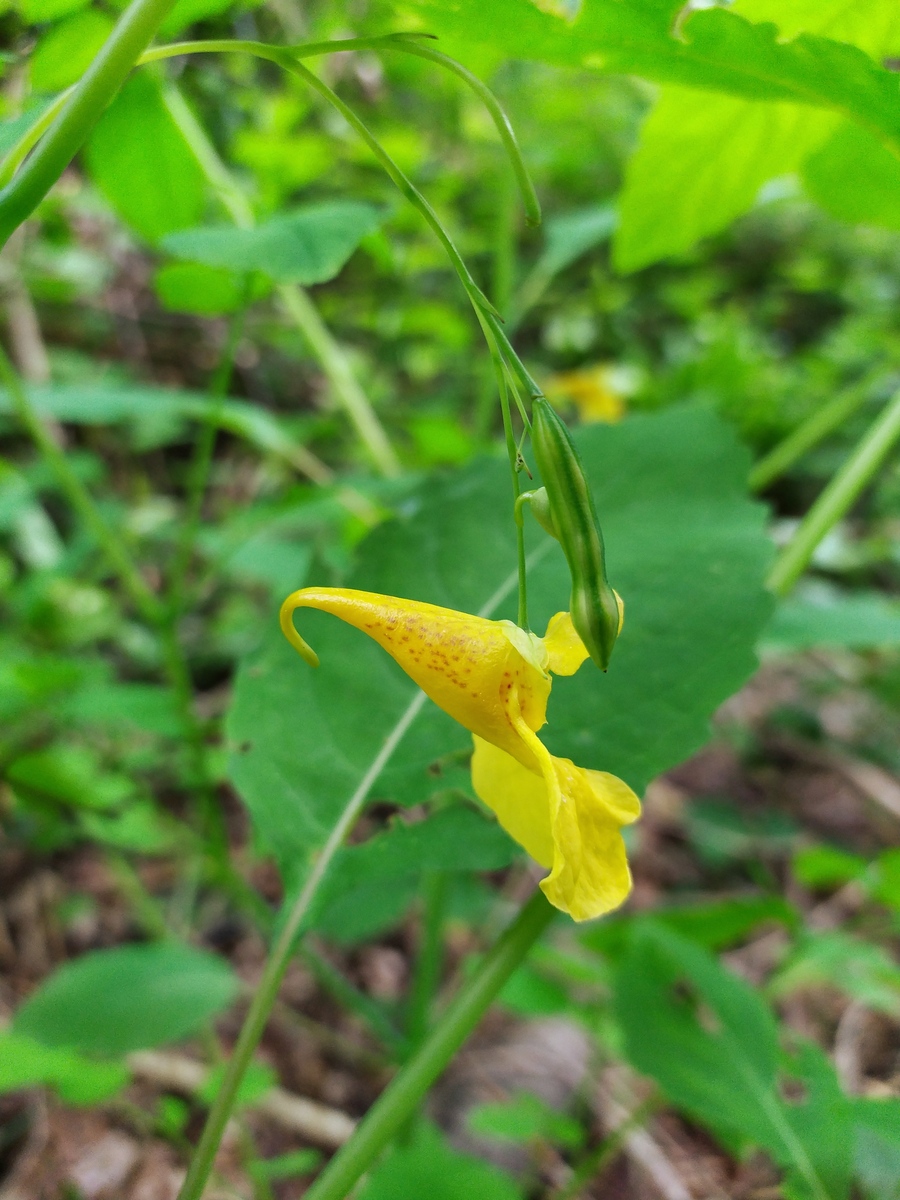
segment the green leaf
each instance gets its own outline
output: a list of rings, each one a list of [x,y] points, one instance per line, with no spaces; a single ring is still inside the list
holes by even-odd
[[[472,1132],[505,1141],[528,1143],[537,1138],[545,1139],[567,1148],[576,1148],[583,1144],[586,1135],[580,1123],[573,1118],[556,1111],[536,1096],[521,1091],[509,1100],[478,1105],[468,1113],[467,1124]]]
[[[135,787],[128,777],[104,770],[97,753],[85,746],[59,743],[42,750],[29,752],[16,758],[5,770],[5,777],[15,788],[77,808],[105,810],[118,808],[135,794]]]
[[[163,428],[174,442],[181,436],[186,420],[207,420],[213,414],[221,427],[247,440],[258,448],[296,465],[295,441],[274,416],[264,409],[248,402],[232,399],[219,403],[203,393],[150,387],[120,387],[100,384],[95,386],[63,385],[29,388],[30,397],[38,410],[61,421],[89,425],[132,423],[138,430]],[[13,412],[8,393],[0,389],[0,414]]]
[[[307,925],[346,945],[393,926],[401,918],[418,889],[423,871],[491,871],[508,866],[518,855],[516,847],[497,824],[473,808],[459,804],[440,811],[410,826],[398,820],[386,831],[357,846],[346,847],[339,852],[319,892]]]
[[[259,272],[278,282],[296,282],[307,285],[328,281],[338,274],[364,237],[377,229],[385,214],[371,205],[352,201],[333,201],[295,209],[250,229],[228,226],[187,229],[169,236],[163,240],[163,247],[175,256],[208,266],[236,271]]]
[[[827,138],[837,122],[833,114],[806,106],[755,102],[732,96],[711,96],[708,92],[667,86],[642,127],[640,145],[627,164],[625,186],[619,200],[619,225],[614,238],[614,263],[620,271],[632,271],[665,257],[684,254],[700,239],[721,230],[753,206],[763,185],[772,178],[796,172],[808,154]]]
[[[368,1177],[359,1195],[359,1200],[442,1200],[506,1200],[521,1200],[521,1193],[512,1180],[493,1167],[475,1158],[461,1154],[451,1148],[435,1127],[423,1121],[419,1123],[411,1137],[398,1143]]]
[[[192,263],[169,263],[158,269],[154,276],[154,289],[163,307],[169,311],[181,312],[202,316],[216,316],[235,312],[243,304],[244,290],[240,276],[230,271]]]
[[[756,663],[752,648],[772,604],[761,583],[771,551],[764,529],[764,510],[745,496],[748,457],[725,424],[704,411],[674,410],[612,426],[583,428],[577,438],[604,528],[611,580],[626,602],[626,622],[607,676],[587,666],[571,679],[556,680],[545,737],[552,751],[583,765],[616,773],[639,791],[659,772],[688,756],[705,741],[710,715],[750,675]],[[416,695],[415,686],[373,641],[325,613],[303,611],[303,633],[320,654],[321,668],[314,672],[289,648],[274,623],[267,641],[240,669],[228,729],[232,777],[250,810],[258,835],[288,873],[303,872]],[[357,568],[347,585],[493,616],[515,618],[515,543],[505,467],[497,461],[478,461],[462,472],[428,481],[407,507],[408,515],[379,527],[360,546]],[[470,736],[429,702],[416,716],[372,788],[372,797],[419,803],[438,786],[426,769],[451,752],[471,749]],[[531,619],[538,630],[569,601],[567,566],[558,545],[532,524],[529,529]]]
[[[830,845],[815,845],[802,848],[794,856],[792,862],[792,871],[798,881],[806,887],[815,889],[840,886],[858,878],[865,873],[869,866],[867,860],[859,856]]]
[[[79,79],[105,42],[113,27],[112,19],[95,9],[87,9],[71,16],[48,30],[37,44],[30,61],[31,84],[34,90],[40,92],[54,92],[67,87]]]
[[[88,1053],[118,1055],[179,1040],[197,1031],[232,1002],[237,992],[237,980],[225,962],[208,953],[173,943],[128,946],[93,952],[63,965],[31,994],[14,1016],[13,1031],[49,1046],[70,1047]]]
[[[893,0],[815,0],[741,0],[735,0],[732,10],[754,22],[772,22],[777,26],[782,39],[790,40],[805,32],[815,33],[836,41],[845,41],[857,46],[877,60],[900,49],[900,11]]]
[[[685,21],[675,21],[684,8],[679,0],[591,0],[572,21],[541,10],[530,0],[496,0],[488,7],[475,0],[418,0],[403,7],[420,11],[423,29],[446,36],[450,54],[469,45],[501,45],[506,55],[642,76],[654,81],[723,92],[748,99],[799,103],[837,110],[879,130],[889,140],[900,135],[900,117],[896,103],[896,79],[855,46],[806,33],[791,41],[780,41],[774,24],[754,24],[722,8],[691,12]]]
[[[17,9],[29,24],[39,24],[54,21],[86,7],[91,0],[17,0],[13,7]]]
[[[893,1099],[880,1100],[855,1097],[852,1101],[855,1126],[855,1146],[854,1161],[856,1173],[865,1190],[868,1200],[900,1200],[900,1101]]]
[[[839,646],[855,649],[887,648],[900,645],[900,605],[875,591],[848,593],[818,591],[789,598],[778,605],[770,623],[763,632],[760,645],[763,652],[795,652],[821,646]]]
[[[714,901],[671,904],[653,910],[652,914],[627,914],[615,915],[587,928],[578,938],[586,948],[616,959],[624,953],[636,931],[648,920],[673,931],[710,950],[722,950],[739,943],[762,924],[775,921],[792,928],[797,922],[796,910],[779,896],[750,895],[732,897]]]
[[[167,38],[176,36],[191,25],[226,12],[233,6],[235,0],[177,0],[174,6],[160,27],[160,34]]]
[[[670,1100],[712,1131],[732,1150],[749,1145],[765,1148],[786,1171],[794,1195],[836,1200],[848,1196],[851,1125],[848,1108],[832,1078],[823,1079],[820,1064],[803,1055],[792,1071],[802,1079],[808,1095],[804,1103],[790,1104],[779,1095],[779,1050],[776,1022],[754,989],[723,968],[707,952],[670,931],[648,922],[637,933],[619,974],[615,999],[616,1016],[624,1032],[627,1056],[636,1068],[656,1079]]]
[[[115,682],[94,684],[79,689],[60,706],[67,719],[81,724],[112,728],[129,732],[137,730],[169,737],[177,737],[183,733],[183,724],[174,694],[166,688],[149,684]]]
[[[871,132],[850,122],[844,122],[823,146],[806,161],[803,171],[803,183],[808,194],[832,216],[849,223],[883,226],[890,229],[900,229],[900,160]]]
[[[112,1097],[127,1084],[129,1077],[127,1069],[122,1064],[93,1061],[69,1049],[49,1047],[31,1038],[18,1033],[0,1032],[0,1093],[6,1093],[21,1088],[42,1085],[53,1087],[64,1102],[74,1105],[88,1105],[100,1103]]]
[[[205,182],[201,169],[166,109],[159,88],[151,76],[144,72],[136,72],[128,80],[115,100],[96,125],[88,145],[87,160],[91,178],[121,219],[144,239],[155,242],[169,232],[196,224],[202,213],[205,201]]]

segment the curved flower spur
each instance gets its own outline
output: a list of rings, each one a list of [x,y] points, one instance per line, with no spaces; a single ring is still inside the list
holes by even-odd
[[[550,903],[579,921],[594,918],[622,904],[630,889],[631,879],[620,829],[640,816],[639,797],[621,780],[610,774],[578,767],[570,760],[552,756],[536,734],[546,721],[546,707],[554,675],[573,675],[590,655],[566,611],[553,616],[543,639],[506,620],[496,621],[420,602],[343,588],[304,588],[287,597],[281,609],[281,627],[289,642],[313,666],[319,659],[294,628],[293,614],[297,608],[310,607],[331,613],[375,639],[434,702],[474,735],[472,778],[477,796],[491,808],[506,831],[550,873],[540,884]]]

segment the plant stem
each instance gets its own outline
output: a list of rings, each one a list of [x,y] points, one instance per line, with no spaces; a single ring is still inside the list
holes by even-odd
[[[420,941],[410,995],[408,1025],[410,1046],[414,1051],[425,1038],[429,1028],[432,1003],[439,989],[443,962],[443,933],[448,885],[448,877],[445,871],[436,870],[425,873],[422,883],[422,910]]]
[[[133,66],[174,4],[174,0],[132,0],[93,62],[73,91],[34,153],[16,177],[0,193],[0,247],[4,244],[15,228],[31,214],[72,160],[101,114],[123,84]]]
[[[389,1085],[366,1115],[351,1138],[330,1162],[306,1194],[306,1200],[343,1200],[388,1144],[415,1112],[422,1098],[475,1028],[502,987],[549,924],[555,912],[541,892],[536,892],[483,960],[475,973],[463,986],[419,1049]]]
[[[401,472],[400,463],[384,429],[377,417],[368,398],[360,386],[351,368],[346,353],[332,336],[305,289],[296,284],[283,284],[278,287],[278,293],[283,306],[305,338],[310,348],[321,364],[334,390],[335,395],[343,407],[375,466],[387,478],[397,478]]]
[[[284,284],[277,287],[281,304],[301,332],[331,383],[336,398],[342,406],[375,467],[388,478],[398,478],[401,467],[394,449],[369,400],[352,371],[346,352],[332,336],[306,291],[297,284]],[[173,83],[164,88],[164,103],[223,206],[238,227],[248,229],[255,225],[255,218],[251,205],[219,156],[207,134]]]
[[[748,478],[749,488],[754,491],[761,491],[786,471],[803,455],[841,425],[866,399],[872,383],[871,377],[841,392],[831,400],[813,413],[754,465]]]
[[[207,391],[210,404],[198,435],[188,473],[186,509],[171,574],[170,585],[170,613],[177,620],[182,610],[185,583],[201,518],[203,503],[212,467],[216,440],[225,398],[232,378],[235,353],[243,331],[246,314],[245,302],[231,320],[219,360]],[[245,285],[245,297],[249,289],[249,280]]]
[[[301,63],[285,55],[279,61],[284,68],[302,79],[337,109],[370,149],[401,193],[419,211],[443,246],[480,320],[489,328],[503,358],[519,378],[531,396],[541,396],[542,391],[514,350],[504,332],[498,315],[475,281],[460,253],[429,202],[407,177],[353,109],[342,100],[332,89]]]
[[[776,595],[783,596],[788,593],[806,568],[819,544],[836,523],[843,518],[875,475],[900,434],[900,392],[896,392],[838,472],[834,476],[803,519],[787,546],[782,550],[769,574],[767,585]]]
[[[659,1107],[659,1099],[652,1097],[635,1107],[633,1112],[629,1115],[595,1147],[587,1153],[575,1168],[570,1179],[559,1192],[554,1193],[552,1200],[575,1200],[588,1183],[597,1178],[616,1155],[629,1134],[636,1128],[644,1124],[649,1116]]]
[[[371,1031],[394,1056],[401,1057],[405,1047],[405,1039],[389,1018],[380,1003],[361,992],[322,954],[307,943],[300,948],[300,956],[307,964],[318,982],[338,1003],[358,1016],[369,1026]]]
[[[263,1032],[293,950],[295,941],[326,871],[360,812],[373,785],[425,702],[425,693],[417,692],[350,798],[297,897],[286,902],[275,943],[271,950],[217,1095],[211,1107],[198,1145],[179,1195],[179,1200],[200,1200],[244,1076]]]

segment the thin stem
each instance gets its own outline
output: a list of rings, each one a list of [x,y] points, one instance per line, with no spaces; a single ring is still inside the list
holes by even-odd
[[[281,61],[282,66],[299,77],[333,105],[356,131],[381,164],[397,188],[424,218],[443,246],[477,314],[489,328],[504,359],[508,363],[532,396],[543,395],[540,387],[527,370],[512,347],[503,331],[498,314],[476,283],[460,253],[429,202],[402,171],[361,119],[332,89],[302,64],[285,56]]]
[[[245,283],[245,302],[231,320],[220,357],[207,391],[210,402],[195,445],[193,457],[188,472],[186,511],[181,524],[181,533],[171,573],[170,586],[170,609],[173,615],[181,612],[186,578],[200,523],[203,504],[212,468],[217,435],[226,396],[233,373],[235,353],[243,331],[246,315],[246,295],[249,290],[249,283]]]
[[[135,63],[174,4],[174,0],[133,0],[116,24],[106,42],[68,98],[33,154],[16,177],[0,193],[0,247],[4,244],[15,228],[31,214],[72,160],[103,111],[121,87]]]
[[[377,417],[368,398],[360,386],[350,366],[346,353],[332,336],[305,289],[295,284],[283,284],[278,287],[278,293],[283,306],[303,335],[330,380],[336,396],[342,405],[376,468],[387,478],[398,478],[401,472],[401,465],[384,429]]]
[[[575,1200],[588,1183],[597,1178],[617,1154],[629,1134],[636,1128],[645,1123],[647,1119],[659,1106],[658,1098],[650,1097],[638,1106],[606,1137],[597,1146],[590,1150],[575,1168],[571,1177],[561,1190],[553,1195],[552,1200]]]
[[[425,1038],[429,1027],[432,1005],[439,988],[443,964],[443,934],[448,884],[446,871],[429,871],[424,875],[422,883],[422,910],[420,941],[409,1003],[408,1030],[411,1049],[417,1048]]]
[[[524,522],[519,501],[521,491],[519,471],[519,454],[513,430],[506,374],[500,354],[489,332],[485,330],[500,399],[505,440],[510,470],[513,495],[513,512],[516,529],[517,551],[518,599],[517,624],[523,629],[528,629],[527,588],[527,562],[525,549]]]
[[[474,974],[463,986],[420,1048],[392,1081],[366,1115],[351,1138],[334,1157],[306,1194],[306,1200],[345,1200],[356,1183],[415,1112],[423,1097],[473,1031],[505,983],[550,923],[555,912],[541,892],[536,892],[525,905],[515,920],[485,957]]]
[[[459,77],[472,89],[485,106],[494,123],[513,171],[526,214],[526,221],[529,226],[538,226],[541,222],[541,207],[512,126],[504,110],[490,89],[476,76],[455,60],[428,46],[408,39],[385,47],[400,49],[407,53],[435,62]],[[499,305],[502,311],[505,306]]]
[[[349,800],[297,897],[286,904],[278,935],[266,963],[263,974],[249,1009],[219,1090],[211,1107],[198,1145],[179,1195],[179,1200],[200,1200],[244,1076],[264,1030],[299,933],[320,884],[334,857],[362,809],[370,790],[425,702],[425,693],[417,692]]]
[[[763,490],[784,473],[809,450],[835,430],[862,405],[869,393],[872,381],[870,377],[843,391],[812,414],[755,464],[748,478],[750,490],[759,491]]]
[[[816,549],[826,535],[846,514],[875,475],[900,434],[900,391],[889,402],[801,522],[788,545],[782,550],[769,574],[767,585],[776,595],[783,596],[789,592],[811,560]]]
[[[514,173],[529,225],[539,225],[541,221],[540,204],[510,121],[496,97],[480,79],[455,60],[421,43],[430,36],[413,32],[371,37],[352,38],[293,45],[287,48],[246,40],[225,40],[191,41],[152,48],[140,60],[144,63],[194,53],[227,52],[244,51],[282,64],[285,53],[296,59],[320,56],[331,53],[365,49],[375,50],[396,49],[434,62],[462,79],[475,93],[485,106],[494,123]]]
[[[405,1039],[388,1017],[380,1004],[357,989],[324,955],[307,943],[300,948],[300,956],[307,964],[318,982],[344,1008],[356,1013],[369,1026],[371,1031],[394,1056],[401,1056],[405,1047]]]

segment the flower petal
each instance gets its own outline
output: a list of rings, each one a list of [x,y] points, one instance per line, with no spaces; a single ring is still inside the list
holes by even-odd
[[[538,767],[530,747],[522,741],[512,717],[538,728],[544,723],[551,678],[525,658],[504,630],[503,623],[420,602],[349,589],[335,588],[306,588],[292,594],[282,605],[282,623],[292,629],[292,612],[299,607],[312,607],[331,613],[369,635],[384,648],[435,703],[469,731],[502,748],[532,770]]]
[[[559,612],[553,616],[548,624],[544,642],[548,656],[548,669],[555,674],[566,676],[574,674],[590,655],[576,630],[568,612]]]
[[[523,847],[529,856],[546,869],[553,865],[554,849],[546,785],[543,776],[525,768],[512,756],[476,735],[473,740],[475,747],[471,766],[473,787],[480,799],[492,809],[501,825],[517,843]]]
[[[542,770],[540,777],[497,749],[477,742],[472,767],[475,792],[497,815],[499,821],[536,861],[552,869],[541,885],[550,902],[579,921],[596,917],[619,906],[630,892],[631,878],[620,828],[638,817],[641,808],[638,798],[624,782],[609,774],[580,768],[567,759],[553,757],[519,717],[519,733],[530,744]]]

